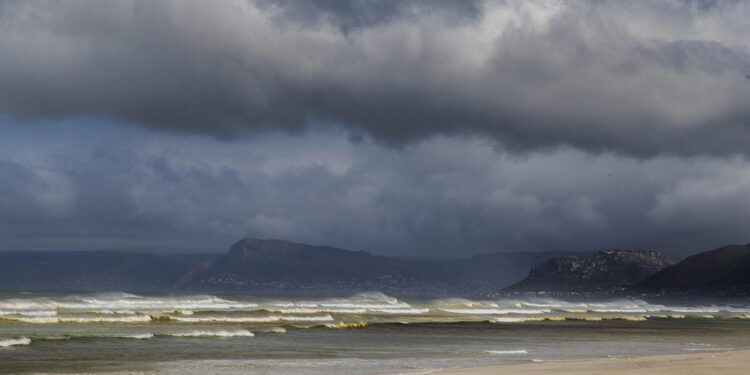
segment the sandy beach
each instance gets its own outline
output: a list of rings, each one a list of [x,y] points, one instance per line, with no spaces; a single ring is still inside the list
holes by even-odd
[[[664,375],[683,374],[687,375],[708,374],[737,375],[750,373],[750,351],[737,351],[733,352],[723,352],[654,356],[630,358],[618,358],[561,362],[535,363],[475,368],[453,369],[442,370],[438,373],[445,375],[499,375],[503,374],[524,375],[549,374],[561,375],[574,374],[596,374],[617,375],[621,374]]]

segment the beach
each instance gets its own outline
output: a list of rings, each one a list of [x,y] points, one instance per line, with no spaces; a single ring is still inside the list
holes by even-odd
[[[438,374],[449,375],[499,375],[506,374],[521,375],[552,374],[558,375],[587,374],[617,375],[624,374],[658,375],[675,374],[720,374],[724,375],[747,374],[750,370],[750,351],[734,351],[732,352],[721,352],[669,355],[663,355],[627,358],[614,358],[573,361],[554,361],[546,363],[535,363],[469,368],[441,370]]]

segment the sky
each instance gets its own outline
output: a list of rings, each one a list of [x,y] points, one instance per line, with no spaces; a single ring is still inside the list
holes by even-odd
[[[460,257],[489,252],[654,248],[676,258],[730,244],[750,243],[750,8],[750,2],[670,0],[640,1],[575,0],[501,1],[404,0],[400,1],[351,0],[107,1],[0,1],[0,250],[120,250],[162,252],[222,252],[241,237],[278,238],[392,255]]]

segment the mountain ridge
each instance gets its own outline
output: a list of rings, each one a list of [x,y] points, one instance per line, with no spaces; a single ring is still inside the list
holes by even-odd
[[[651,250],[623,250],[616,249],[602,251],[586,256],[571,256],[554,258],[536,265],[530,270],[528,277],[508,287],[503,291],[512,292],[554,292],[619,293],[627,291],[630,287],[663,269],[674,264],[672,260],[658,252]]]
[[[181,287],[189,290],[204,291],[221,290],[265,292],[276,292],[280,291],[312,293],[377,290],[398,295],[432,295],[493,293],[522,277],[529,268],[540,261],[559,255],[573,254],[570,252],[558,252],[536,253],[526,252],[482,254],[462,259],[413,259],[375,255],[365,251],[352,251],[329,246],[310,245],[281,240],[270,239],[244,238],[232,245],[226,256],[182,283]]]
[[[275,239],[245,238],[234,243],[226,253],[208,254],[161,254],[115,251],[0,251],[0,291],[11,292],[26,291],[49,292],[96,292],[119,291],[144,292],[204,292],[272,294],[276,293],[341,294],[363,291],[379,290],[399,295],[472,295],[493,293],[523,277],[534,264],[555,256],[577,254],[573,252],[538,252],[485,253],[458,259],[393,257],[318,245],[310,245]]]
[[[730,245],[688,257],[677,263],[652,250],[607,250],[596,252],[525,252],[487,253],[459,259],[394,257],[349,250],[329,246],[311,245],[275,239],[244,238],[236,242],[224,254],[157,254],[110,251],[72,251],[58,252],[0,251],[0,291],[69,292],[125,291],[142,292],[207,292],[273,294],[326,294],[337,295],[376,290],[395,295],[445,296],[494,295],[532,292],[593,293],[617,295],[664,296],[675,295],[750,296],[750,245]]]

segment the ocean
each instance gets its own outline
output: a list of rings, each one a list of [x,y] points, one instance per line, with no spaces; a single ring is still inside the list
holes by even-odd
[[[490,300],[444,299],[399,299],[379,293],[364,293],[342,298],[262,297],[235,295],[140,295],[125,293],[87,294],[0,294],[0,373],[277,374],[424,374],[443,368],[493,365],[497,364],[750,349],[750,301],[732,303],[686,300],[675,302],[656,302],[637,299],[567,300],[548,298],[503,298]]]

